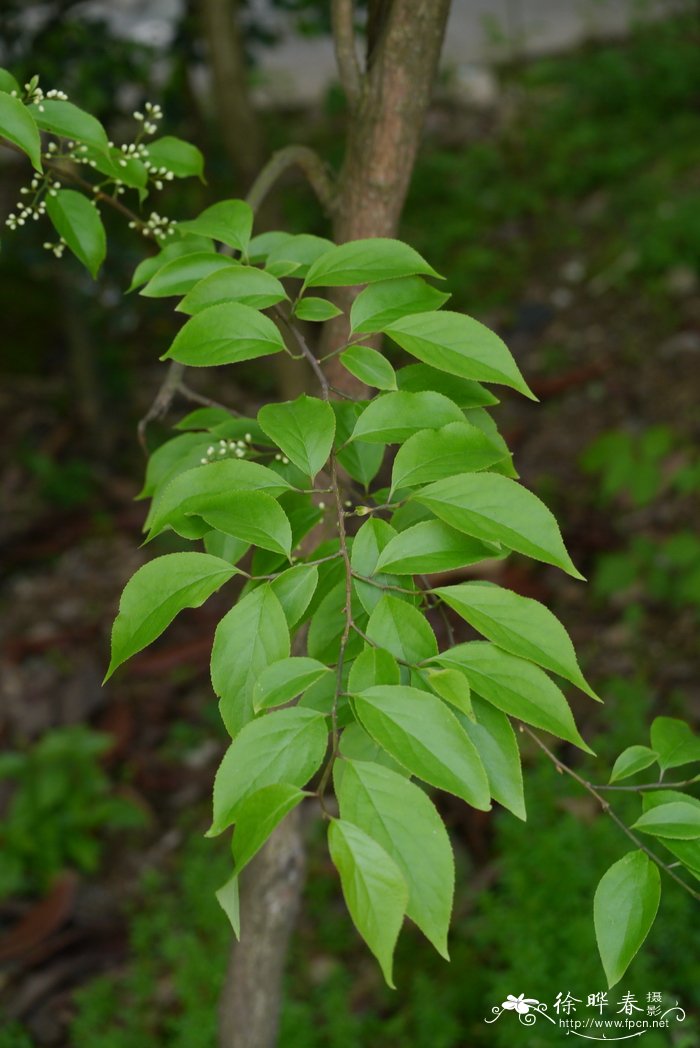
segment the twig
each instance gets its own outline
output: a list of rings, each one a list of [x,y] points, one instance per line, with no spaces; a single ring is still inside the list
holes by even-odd
[[[595,787],[562,761],[530,728],[521,723],[520,730],[529,736],[548,757],[560,773],[565,773],[574,780],[593,797],[600,805],[603,812],[608,815],[618,828],[661,869],[695,899],[700,901],[700,891],[695,890],[676,874],[674,870],[645,845],[643,841],[634,833],[614,811],[607,800],[601,795]]]
[[[146,441],[146,429],[150,422],[161,418],[167,413],[174,398],[182,384],[182,380],[185,372],[185,365],[173,360],[169,364],[165,377],[151,405],[146,413],[139,421],[137,427],[138,438],[144,453],[148,453]]]
[[[323,798],[337,754],[339,738],[337,719],[337,708],[342,689],[342,678],[344,666],[345,654],[351,630],[354,626],[352,615],[352,582],[353,574],[347,540],[342,493],[338,476],[335,451],[330,452],[330,470],[331,488],[335,503],[339,542],[339,551],[344,563],[345,571],[345,621],[340,641],[338,659],[336,667],[336,685],[331,714],[331,753],[324,769],[316,792],[323,808]],[[280,313],[282,321],[295,338],[303,355],[307,359],[319,382],[323,399],[329,403],[331,396],[331,388],[320,364],[301,333],[284,315]]]
[[[341,83],[351,108],[355,108],[359,102],[362,86],[362,75],[356,51],[353,0],[332,0],[331,10],[332,30],[336,60]]]
[[[182,381],[178,386],[177,391],[186,399],[194,403],[209,407],[219,408],[230,413],[237,414],[225,405],[194,390]]]
[[[640,793],[663,789],[681,789],[694,784],[700,781],[700,776],[695,777],[684,781],[676,782],[667,782],[661,781],[654,783],[650,783],[635,785],[610,785],[606,784],[602,785],[592,784],[595,789],[599,791],[614,791]]]
[[[259,173],[247,196],[247,200],[253,211],[257,211],[277,180],[291,167],[298,167],[302,171],[326,213],[330,215],[334,209],[336,194],[334,180],[328,167],[317,153],[309,147],[298,145],[289,145],[274,153]]]
[[[352,572],[354,578],[380,589],[393,592],[410,595],[415,597],[418,594],[428,594],[432,592],[430,589],[423,589],[422,587],[412,590],[407,588],[381,582],[377,579],[363,575],[355,571]]]

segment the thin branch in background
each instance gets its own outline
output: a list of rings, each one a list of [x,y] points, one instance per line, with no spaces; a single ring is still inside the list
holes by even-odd
[[[185,371],[185,365],[173,360],[169,364],[165,377],[151,405],[146,413],[139,421],[137,427],[138,438],[144,453],[148,454],[146,439],[146,431],[149,423],[163,417],[169,409],[181,385]]]
[[[624,822],[612,808],[609,801],[599,793],[598,789],[567,765],[528,727],[521,723],[520,731],[528,735],[547,756],[559,772],[567,774],[592,796],[600,805],[601,809],[634,844],[638,849],[642,851],[662,870],[695,899],[700,901],[700,892],[691,887],[687,882],[677,875],[671,865],[667,864],[649,848],[643,842]]]
[[[341,83],[351,108],[356,108],[360,98],[363,78],[357,54],[355,36],[353,0],[332,0],[331,10],[332,30],[336,60]]]
[[[325,212],[330,215],[334,208],[336,193],[334,178],[329,168],[318,154],[311,148],[300,145],[289,145],[275,152],[263,167],[249,191],[246,198],[253,211],[257,211],[275,184],[286,171],[293,167],[300,169],[317,197]]]

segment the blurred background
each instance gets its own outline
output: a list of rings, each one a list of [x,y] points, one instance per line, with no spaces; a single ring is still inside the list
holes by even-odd
[[[523,478],[557,514],[574,560],[590,580],[585,587],[546,567],[510,560],[498,581],[548,603],[570,628],[586,674],[607,702],[603,711],[572,695],[576,716],[599,758],[585,761],[586,777],[603,782],[621,748],[647,742],[649,721],[658,713],[699,721],[700,536],[697,528],[700,482],[700,4],[617,0],[455,0],[439,75],[401,231],[447,278],[453,306],[479,318],[505,337],[541,404],[504,397],[495,414]],[[182,615],[164,637],[102,689],[111,624],[124,582],[147,555],[139,548],[145,504],[135,501],[145,466],[135,431],[163,376],[158,359],[173,335],[171,303],[123,294],[145,247],[123,221],[108,214],[109,258],[96,285],[69,256],[58,262],[42,248],[46,228],[3,237],[0,255],[0,406],[3,422],[0,614],[0,1048],[53,1045],[110,1048],[204,1048],[215,1043],[216,1009],[230,943],[230,929],[213,896],[231,864],[225,840],[205,841],[212,778],[226,742],[208,679],[208,653],[222,601]],[[311,844],[309,877],[288,975],[280,1044],[284,1047],[537,1048],[554,1042],[548,1030],[482,1023],[506,992],[552,1001],[558,992],[604,990],[591,919],[593,889],[606,867],[626,851],[625,841],[587,798],[524,745],[527,824],[502,811],[488,816],[441,799],[457,855],[458,889],[449,966],[409,927],[399,941],[395,992],[389,991],[350,923],[319,831]],[[207,185],[187,180],[164,193],[162,208],[170,217],[191,217],[213,200],[243,194],[269,152],[290,142],[310,143],[334,166],[342,155],[346,107],[335,80],[326,4],[320,0],[246,0],[230,4],[239,47],[238,92],[216,91],[211,73],[213,38],[197,0],[3,1],[0,10],[0,62],[23,83],[34,73],[101,118],[117,141],[146,99],[163,105],[164,131],[196,142],[207,157]],[[668,881],[655,927],[624,988],[661,992],[697,1014],[700,997],[697,907]],[[216,376],[197,375],[197,389],[250,411],[297,380],[249,365],[230,389],[215,388]],[[291,174],[274,195],[281,228],[328,235],[328,226],[306,184]],[[0,218],[13,208],[27,169],[10,154],[0,156]],[[648,1048],[700,1044],[700,1023],[692,1017],[674,1034],[646,1034]],[[176,415],[148,430],[152,448],[169,436]]]

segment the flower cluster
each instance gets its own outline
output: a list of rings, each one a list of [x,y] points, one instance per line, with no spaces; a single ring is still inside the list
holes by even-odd
[[[246,433],[243,440],[232,440],[220,439],[217,445],[212,444],[207,449],[206,456],[200,459],[201,464],[207,464],[218,459],[229,456],[239,459],[243,459],[250,450],[250,444],[252,437],[251,433]]]
[[[43,187],[42,182],[38,177],[33,177],[29,187],[20,188],[20,195],[25,196],[32,193],[35,197],[30,204],[21,199],[16,203],[13,210],[6,219],[5,223],[8,228],[13,231],[25,225],[28,219],[38,220],[46,211],[45,201],[37,199]],[[54,196],[61,183],[53,183],[53,187],[49,189],[49,193]]]
[[[129,222],[129,228],[134,229],[139,228],[143,235],[147,237],[153,236],[157,240],[164,240],[175,232],[176,222],[155,212],[151,212],[146,222],[139,227],[138,223],[134,221]]]
[[[163,118],[163,113],[160,105],[146,102],[144,107],[145,114],[139,111],[134,111],[133,116],[136,121],[142,124],[144,133],[150,135],[156,133],[158,122]]]
[[[66,245],[66,241],[62,237],[56,244],[48,241],[43,243],[44,250],[45,249],[52,252],[57,259],[62,258]]]

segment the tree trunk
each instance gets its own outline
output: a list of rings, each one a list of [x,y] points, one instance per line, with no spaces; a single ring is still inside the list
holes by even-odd
[[[386,9],[384,19],[378,27],[376,40],[370,39],[369,67],[357,106],[350,120],[345,157],[341,175],[334,233],[338,242],[372,236],[395,237],[411,177],[443,40],[451,0],[394,0]]]
[[[214,92],[214,101],[223,144],[231,167],[246,190],[253,181],[263,162],[265,146],[259,120],[251,101],[248,80],[248,72],[238,16],[239,0],[201,0],[201,21],[208,52]]]
[[[276,1044],[282,999],[282,984],[289,940],[298,914],[305,873],[305,848],[302,833],[302,811],[298,807],[286,817],[242,876],[240,901],[241,911],[241,938],[232,951],[220,1006],[220,1044],[226,1048],[269,1048]]]
[[[337,242],[365,237],[395,236],[410,180],[443,39],[450,0],[369,0],[367,72],[358,84],[352,33],[352,4],[347,0],[334,0],[334,15],[340,22],[340,34],[335,22],[336,51],[352,110],[349,125],[345,158],[334,208],[334,235]],[[286,818],[251,865],[241,896],[241,941],[234,946],[221,1009],[220,1048],[273,1048],[276,1043],[286,949],[300,903],[303,880],[303,842],[298,810]],[[345,335],[342,327],[326,324],[333,346]],[[347,385],[348,376],[341,367],[334,375],[329,368],[334,386]],[[353,289],[342,289],[346,305],[353,296]]]
[[[368,33],[368,68],[363,87],[351,117],[335,212],[334,239],[339,242],[376,236],[395,237],[411,178],[443,41],[451,0],[381,0],[370,5],[373,32]],[[341,345],[347,333],[344,316],[324,326],[322,355]],[[358,393],[357,381],[348,374],[336,358],[328,366],[331,384],[347,392]],[[334,296],[334,300],[345,313],[358,289],[342,287]]]

